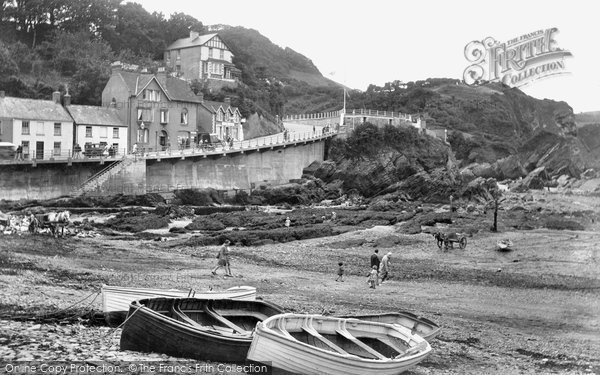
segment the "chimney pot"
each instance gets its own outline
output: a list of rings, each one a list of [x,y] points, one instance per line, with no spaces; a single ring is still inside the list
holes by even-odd
[[[225,99],[224,97],[224,102],[227,106],[231,106],[231,99],[230,97],[226,97]]]
[[[190,31],[190,37],[191,39],[195,39],[199,36],[199,32],[191,30]]]
[[[52,95],[53,100],[56,104],[60,104],[61,102],[61,93],[58,91],[54,91]]]

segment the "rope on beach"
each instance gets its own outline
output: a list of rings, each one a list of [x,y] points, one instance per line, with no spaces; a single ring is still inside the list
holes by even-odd
[[[101,341],[110,336],[118,329],[124,326],[130,318],[132,318],[135,314],[142,306],[140,305],[129,315],[127,317],[124,322],[120,324],[120,325],[114,328],[105,335],[101,337],[100,338]]]
[[[92,293],[70,305],[65,308],[55,311],[49,312],[45,312],[41,314],[32,314],[34,315],[26,314],[8,315],[4,315],[0,316],[1,319],[32,320],[41,321],[52,318],[52,317],[62,313],[70,310],[81,303],[93,296],[95,296],[93,300],[83,307],[87,307],[86,308],[92,304],[98,297],[102,293],[99,291]],[[81,317],[86,314],[76,314],[68,316],[65,318]]]

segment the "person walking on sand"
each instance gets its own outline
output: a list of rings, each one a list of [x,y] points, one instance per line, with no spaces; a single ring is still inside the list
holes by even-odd
[[[370,260],[370,264],[371,268],[376,267],[376,268],[374,269],[379,270],[380,264],[380,259],[378,253],[378,249],[375,249],[373,254],[371,256]],[[378,279],[377,277],[376,283],[379,284]]]
[[[383,284],[385,280],[387,280],[389,274],[388,273],[390,269],[390,259],[392,254],[393,253],[389,252],[385,255],[384,255],[381,261],[379,270],[381,275],[381,282],[379,283]]]
[[[367,282],[370,286],[370,288],[375,289],[377,284],[378,277],[377,266],[372,266],[372,267],[369,273]]]
[[[336,282],[339,281],[344,282],[343,278],[344,270],[343,266],[343,262],[340,261],[338,264],[337,277],[335,280]]]
[[[221,267],[225,267],[225,276],[232,277],[233,275],[231,274],[229,256],[229,247],[230,241],[226,240],[221,246],[218,253],[217,258],[218,259],[217,264],[212,270],[211,272],[213,275],[217,275],[216,271]]]

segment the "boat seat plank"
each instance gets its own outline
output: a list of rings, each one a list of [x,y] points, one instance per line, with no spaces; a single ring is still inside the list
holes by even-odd
[[[276,331],[277,330],[278,331],[287,338],[293,341],[299,341],[287,331],[285,327],[285,318],[282,318],[277,321]]]
[[[225,309],[221,312],[216,310],[214,311],[221,315],[226,317],[229,316],[251,316],[256,318],[261,321],[267,320],[266,319],[270,316],[268,315],[258,311],[249,311]]]
[[[348,353],[340,347],[328,339],[323,336],[315,329],[310,324],[305,321],[302,327],[303,330],[307,333],[316,338],[340,354],[348,355]]]
[[[210,316],[216,320],[237,332],[243,334],[249,334],[250,332],[241,328],[227,319],[216,313],[211,307],[207,306],[206,305],[204,311]]]
[[[363,349],[372,355],[381,360],[387,360],[389,359],[371,347],[361,341],[345,329],[344,324],[345,326],[345,320],[343,325],[338,325],[338,329],[336,329],[336,333],[344,337]]]

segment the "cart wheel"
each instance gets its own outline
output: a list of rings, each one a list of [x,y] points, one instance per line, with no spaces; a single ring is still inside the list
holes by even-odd
[[[462,237],[459,242],[459,245],[460,249],[465,249],[467,245],[467,239],[466,237]]]

